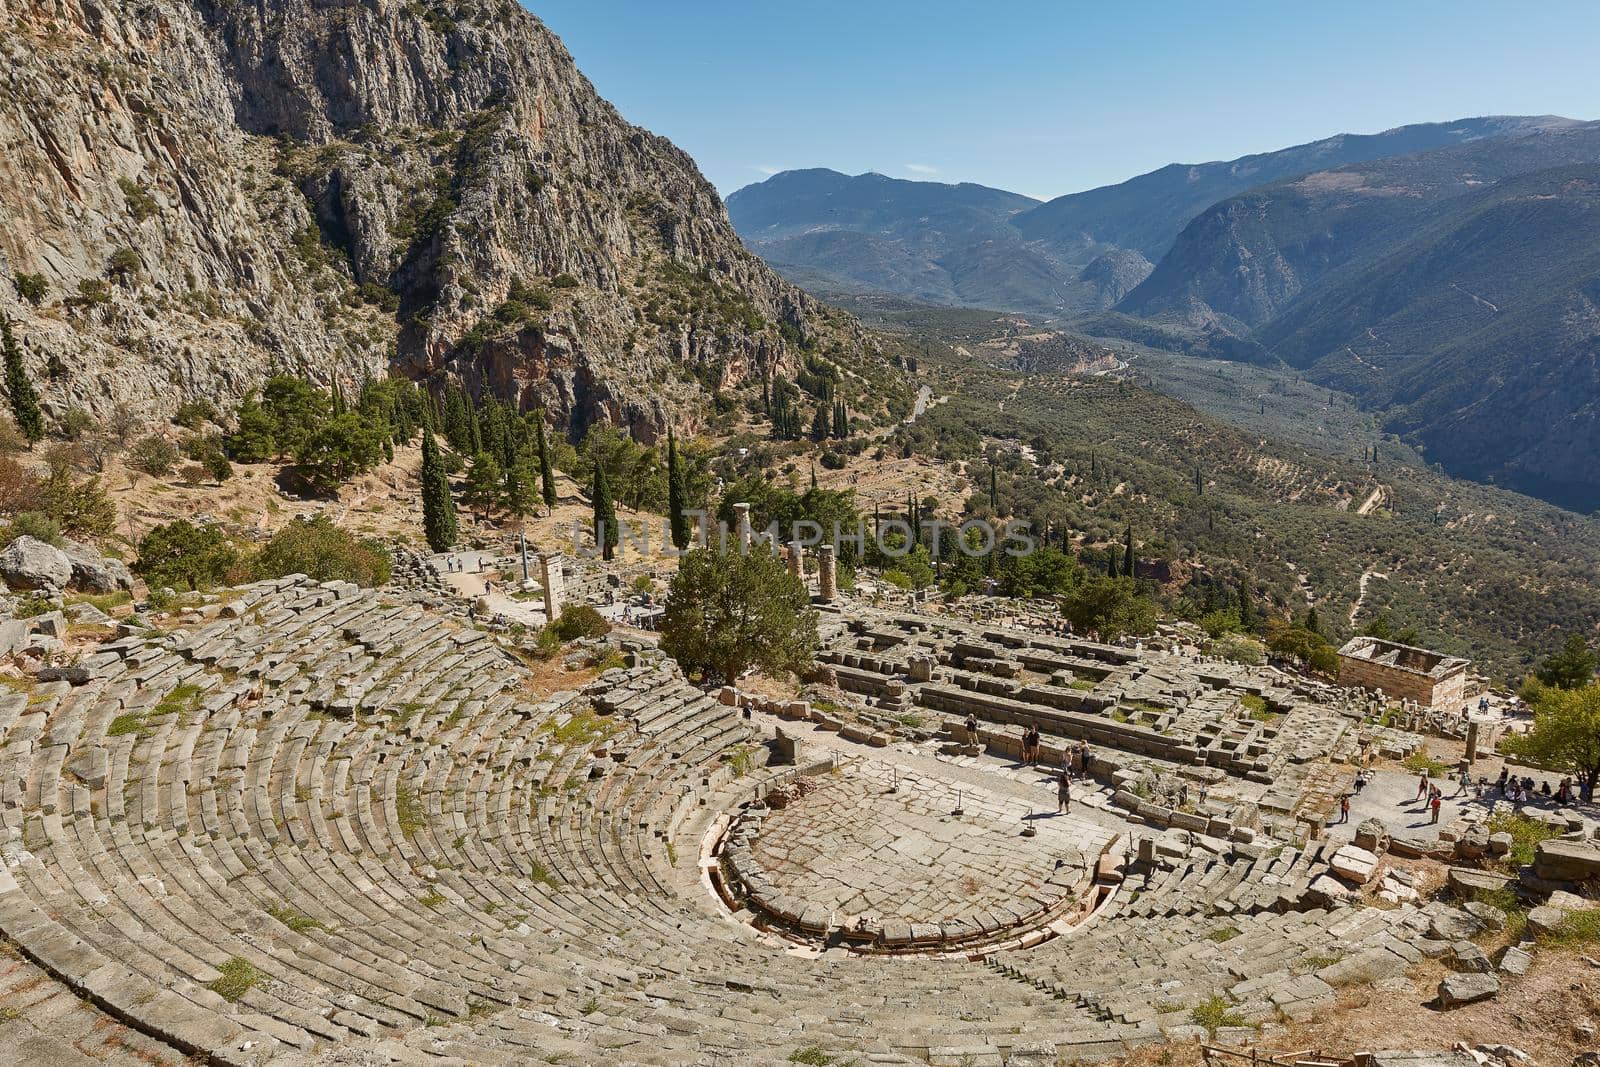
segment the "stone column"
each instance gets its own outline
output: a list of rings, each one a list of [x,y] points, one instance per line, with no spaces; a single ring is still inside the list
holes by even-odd
[[[541,574],[544,590],[544,599],[547,622],[554,622],[559,616],[559,611],[564,599],[564,582],[562,568],[563,556],[558,553],[540,554]]]
[[[527,544],[525,534],[519,532],[519,551],[522,574],[522,582],[525,587],[529,581],[530,576]]]
[[[797,540],[789,544],[787,564],[789,573],[796,578],[804,582],[804,570],[803,566],[804,556],[804,549],[802,543]]]
[[[818,599],[821,603],[830,604],[837,598],[837,583],[836,564],[833,546],[828,544],[818,545],[817,554],[819,578],[818,583]]]
[[[1476,760],[1479,740],[1480,722],[1475,719],[1469,719],[1467,727],[1465,743],[1465,759],[1469,765]]]
[[[734,503],[733,508],[736,530],[738,549],[741,555],[748,553],[751,542],[750,503]]]

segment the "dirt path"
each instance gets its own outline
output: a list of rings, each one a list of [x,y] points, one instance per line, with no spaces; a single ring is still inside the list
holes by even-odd
[[[1387,575],[1368,569],[1361,575],[1358,585],[1359,589],[1358,596],[1349,611],[1348,621],[1353,626],[1364,604],[1367,593],[1367,587],[1370,579],[1375,578],[1387,580]]]
[[[1385,488],[1381,485],[1374,488],[1365,501],[1358,507],[1356,514],[1364,516],[1369,514],[1374,508],[1386,498]]]

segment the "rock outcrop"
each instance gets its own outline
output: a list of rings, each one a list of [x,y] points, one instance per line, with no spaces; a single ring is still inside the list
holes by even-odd
[[[0,216],[0,313],[13,319],[48,409],[169,411],[185,397],[235,399],[273,371],[294,370],[348,385],[393,368],[420,377],[447,374],[527,408],[541,406],[575,430],[597,420],[625,424],[649,440],[672,409],[693,418],[713,393],[798,369],[802,355],[878,367],[871,343],[855,323],[787,284],[741,245],[714,190],[676,146],[628,123],[594,91],[555,36],[512,0],[429,7],[395,0],[210,3],[205,0],[42,0],[11,6],[0,54]],[[868,392],[864,378],[843,373],[843,395]]]

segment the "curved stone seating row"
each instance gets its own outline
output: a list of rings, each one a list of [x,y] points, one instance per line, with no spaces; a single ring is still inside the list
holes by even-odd
[[[1394,937],[1402,912],[1279,912],[1279,892],[1298,883],[1306,864],[1286,853],[1218,874],[1199,866],[1137,898],[1131,892],[1073,935],[1002,957],[1015,974],[961,959],[807,958],[720,912],[699,884],[698,849],[712,822],[748,792],[750,761],[729,758],[750,742],[747,721],[656,661],[616,669],[569,693],[533,693],[526,670],[481,633],[396,593],[291,579],[232,590],[173,633],[122,637],[84,658],[85,683],[49,682],[0,695],[0,929],[47,972],[148,1038],[219,1063],[313,1062],[346,1045],[403,1061],[449,1056],[476,1062],[523,1062],[567,1055],[576,1062],[781,1062],[800,1047],[873,1055],[875,1063],[991,1061],[1029,1047],[1065,1057],[1109,1054],[1159,1038],[1170,997],[1156,964],[1180,944],[1182,997],[1218,987],[1203,968],[1223,967],[1226,995],[1250,1004],[1248,949],[1293,970],[1352,942]],[[1084,977],[1126,973],[1136,980],[1085,985]],[[1240,930],[1228,940],[1210,939],[1226,923]]]

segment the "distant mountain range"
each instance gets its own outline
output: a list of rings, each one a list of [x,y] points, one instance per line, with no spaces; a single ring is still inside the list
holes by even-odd
[[[1226,163],[1166,167],[1127,182],[1038,204],[997,190],[810,171],[782,175],[734,194],[728,202],[734,225],[753,248],[808,284],[886,291],[930,301],[1070,316],[1074,330],[1201,354],[1290,365],[1384,413],[1387,429],[1405,436],[1453,474],[1500,483],[1582,511],[1600,504],[1600,250],[1600,124],[1545,116],[1484,118],[1401,128],[1373,136],[1343,136]],[[901,287],[873,266],[875,254],[898,257],[906,274],[915,262],[923,287]],[[786,209],[782,192],[793,180],[811,191]],[[806,254],[826,244],[836,253],[824,262]],[[831,213],[832,204],[872,204]]]
[[[1340,135],[1307,144],[1224,162],[1170,165],[1119,184],[1039,202],[1030,197],[977,185],[902,180],[871,173],[851,177],[828,169],[791,170],[732,193],[726,203],[735,228],[753,250],[796,280],[852,292],[887,292],[932,302],[1061,315],[1110,308],[1148,275],[1190,220],[1222,199],[1283,178],[1352,163],[1575,124],[1572,120],[1546,116],[1470,118],[1448,123],[1412,125],[1373,135]]]

